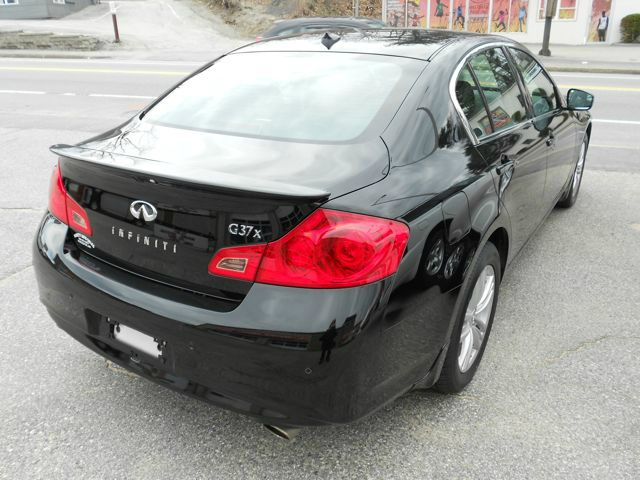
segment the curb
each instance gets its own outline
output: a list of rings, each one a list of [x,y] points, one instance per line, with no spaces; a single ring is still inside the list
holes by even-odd
[[[45,59],[49,58],[54,59],[110,59],[114,57],[104,54],[90,54],[86,51],[75,51],[63,52],[57,51],[53,52],[43,51],[22,51],[15,49],[17,50],[0,50],[0,58],[38,58]]]
[[[638,68],[596,67],[581,67],[559,66],[549,66],[545,65],[545,70],[553,72],[565,72],[586,73],[621,74],[625,74],[640,75],[640,67]]]

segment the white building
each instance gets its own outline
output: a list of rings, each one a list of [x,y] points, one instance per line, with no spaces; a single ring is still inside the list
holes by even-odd
[[[485,33],[499,33],[524,43],[541,43],[544,30],[545,0],[383,0],[383,16],[389,25],[401,27],[438,28],[471,31]],[[640,0],[558,0],[551,32],[552,43],[576,45],[599,41],[598,27],[603,10],[606,17],[605,43],[613,43],[621,41],[620,22],[623,17],[632,13],[640,13]]]

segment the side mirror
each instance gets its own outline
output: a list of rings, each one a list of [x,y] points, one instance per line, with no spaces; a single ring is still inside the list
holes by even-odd
[[[590,110],[593,105],[594,101],[594,96],[591,94],[585,91],[577,89],[569,89],[567,96],[567,107],[569,110],[580,111],[585,111]]]

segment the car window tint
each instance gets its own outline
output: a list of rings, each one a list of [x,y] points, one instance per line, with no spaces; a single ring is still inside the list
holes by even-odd
[[[515,49],[510,49],[516,64],[523,77],[525,86],[531,96],[534,116],[539,116],[551,111],[555,110],[558,106],[555,90],[551,81],[547,76],[541,65],[529,55],[522,51]]]
[[[479,138],[488,134],[492,133],[492,127],[488,117],[481,94],[468,66],[465,66],[460,73],[455,86],[456,98],[468,122],[476,137]]]
[[[483,52],[471,58],[469,64],[478,79],[487,102],[494,128],[496,132],[506,129],[521,122],[526,119],[526,105],[513,71],[504,52],[497,47]]]
[[[143,120],[163,125],[219,133],[268,138],[328,142],[346,142],[366,134],[380,134],[393,117],[426,63],[415,59],[346,53],[330,54],[319,52],[258,52],[233,54],[224,57],[202,72],[189,79],[172,91],[150,110]]]

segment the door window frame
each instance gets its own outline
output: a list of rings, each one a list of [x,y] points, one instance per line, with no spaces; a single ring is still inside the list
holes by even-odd
[[[506,50],[508,57],[520,80],[522,89],[524,91],[530,110],[530,115],[533,120],[537,120],[549,115],[558,113],[560,111],[565,107],[564,101],[554,81],[544,67],[532,54],[517,46],[513,45],[514,46],[505,46],[504,50]],[[528,56],[540,66],[543,74],[551,84],[553,89],[555,99],[556,108],[537,116],[534,116],[533,105],[533,100],[527,87],[522,73],[517,66],[517,63],[512,54],[511,49],[520,51]]]
[[[542,64],[535,59],[531,54],[517,45],[504,42],[491,42],[473,48],[467,52],[457,64],[449,81],[449,94],[454,107],[471,142],[475,146],[494,140],[499,137],[527,125],[548,115],[554,114],[566,107],[564,101],[558,90],[557,86]],[[457,99],[455,89],[457,80],[461,72],[468,64],[470,58],[487,50],[501,48],[508,61],[526,105],[527,118],[517,124],[496,132],[490,114],[489,117],[493,132],[478,138],[472,130],[466,117]],[[522,51],[533,58],[541,67],[545,75],[552,84],[556,100],[556,109],[534,118],[532,100],[523,78],[509,50],[511,48]],[[486,112],[489,112],[486,100],[473,70],[469,68],[476,83],[474,87],[479,88]]]

